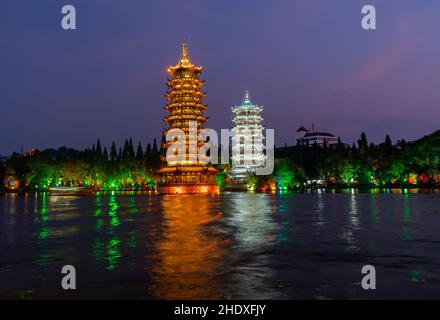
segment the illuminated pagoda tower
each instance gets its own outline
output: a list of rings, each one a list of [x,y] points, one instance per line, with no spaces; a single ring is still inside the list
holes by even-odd
[[[175,141],[164,141],[162,145],[163,154],[162,155],[162,168],[157,171],[158,175],[158,189],[159,193],[167,194],[186,193],[217,193],[219,189],[215,176],[218,172],[215,168],[202,162],[197,156],[198,148],[202,147],[205,142],[202,141],[198,142],[196,137],[203,129],[208,118],[202,114],[209,107],[202,102],[205,95],[201,90],[204,82],[199,79],[203,67],[195,66],[189,59],[186,42],[182,43],[182,56],[177,65],[168,67],[168,71],[170,78],[167,83],[169,89],[166,95],[168,102],[164,108],[168,114],[164,120],[166,127],[163,133],[165,137],[169,131],[173,129],[179,129],[185,132],[186,136],[184,144],[185,155],[181,158],[169,160],[166,159],[166,152]]]
[[[263,107],[252,103],[248,90],[246,90],[242,105],[232,107],[234,128],[232,129],[233,133],[232,142],[232,166],[228,181],[229,185],[246,185],[250,176],[255,175],[257,168],[264,167],[266,158],[264,153],[263,134],[264,127],[262,125],[263,118],[261,114],[263,110]]]

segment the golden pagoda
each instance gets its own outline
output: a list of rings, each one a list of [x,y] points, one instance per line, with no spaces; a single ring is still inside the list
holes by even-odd
[[[219,190],[215,177],[218,172],[216,169],[202,161],[197,156],[199,148],[203,146],[205,142],[198,141],[197,137],[201,133],[208,118],[203,116],[203,112],[209,107],[201,102],[206,94],[200,91],[205,82],[198,79],[204,67],[195,66],[189,59],[186,42],[182,43],[182,56],[177,65],[168,67],[168,74],[171,76],[167,83],[169,89],[166,95],[168,102],[164,108],[168,114],[164,121],[166,128],[163,133],[165,137],[172,129],[181,129],[185,134],[185,140],[183,147],[185,151],[184,156],[178,159],[166,159],[166,151],[175,143],[179,143],[173,140],[162,143],[162,150],[164,150],[162,157],[162,168],[157,171],[158,176],[157,183],[159,193],[167,194],[186,193],[217,193]]]

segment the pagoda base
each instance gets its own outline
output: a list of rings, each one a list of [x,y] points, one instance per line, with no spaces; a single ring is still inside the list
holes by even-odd
[[[164,184],[162,185],[158,185],[157,191],[161,194],[204,194],[202,193],[208,194],[212,194],[219,193],[219,185],[210,185],[188,184]]]
[[[239,183],[241,184],[236,183],[232,184],[233,183],[228,183],[224,188],[225,191],[241,191],[241,192],[245,191],[249,191],[248,184],[246,183]]]
[[[216,181],[216,175],[218,172],[215,168],[211,167],[192,166],[190,167],[165,167],[158,170],[157,191],[161,194],[198,194],[202,193],[209,194],[219,193],[219,187]]]
[[[238,175],[234,174],[230,174],[227,178],[226,180],[226,184],[224,188],[224,190],[229,191],[253,191],[251,190],[250,190],[249,179],[249,175],[240,174]]]

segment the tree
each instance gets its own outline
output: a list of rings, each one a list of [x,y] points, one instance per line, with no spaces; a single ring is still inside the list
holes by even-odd
[[[107,162],[108,160],[108,154],[107,147],[105,147],[104,150],[102,158],[103,161]]]
[[[392,148],[392,141],[390,137],[390,135],[386,135],[385,143],[384,144],[385,148],[390,149]]]
[[[340,137],[339,136],[337,142],[336,147],[336,151],[339,153],[343,152],[343,151],[345,148],[344,144],[342,142]]]
[[[132,139],[130,136],[129,143],[129,148],[128,150],[129,160],[131,160],[135,159],[135,153],[133,144]]]
[[[152,155],[152,163],[154,167],[158,166],[160,161],[160,156],[157,145],[156,139],[155,138],[153,142]]]
[[[275,168],[274,172],[275,180],[277,184],[278,188],[284,190],[296,188],[300,186],[305,180],[305,174],[303,169],[299,167],[289,159],[275,159]]]
[[[114,162],[116,161],[118,157],[115,143],[113,140],[110,151],[110,161]]]
[[[95,157],[98,160],[102,160],[102,155],[103,157],[101,143],[99,138],[98,138],[96,146]]]
[[[125,162],[129,160],[130,158],[130,150],[129,152],[130,146],[128,140],[126,139],[124,143],[124,145],[122,153],[122,160]]]
[[[152,155],[152,150],[150,142],[149,144],[148,142],[147,147],[145,151],[144,159],[147,165],[151,165]]]
[[[360,138],[358,141],[359,150],[362,152],[366,152],[368,149],[368,143],[366,134],[363,131]]]
[[[136,160],[141,161],[143,160],[143,151],[142,146],[140,141],[138,144],[136,155]]]
[[[357,150],[355,143],[353,142],[351,149],[352,149],[352,152],[356,152]]]
[[[157,156],[158,152],[158,149],[156,139],[154,139],[152,151],[154,157]]]

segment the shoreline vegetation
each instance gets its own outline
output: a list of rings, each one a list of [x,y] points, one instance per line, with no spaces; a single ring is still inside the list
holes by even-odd
[[[278,194],[282,195],[293,194],[427,194],[440,193],[440,187],[424,187],[412,186],[408,188],[402,187],[385,188],[361,187],[363,188],[355,187],[349,187],[339,188],[327,187],[311,189],[282,190],[276,191],[245,191],[245,193],[258,194]],[[93,197],[98,196],[122,196],[145,195],[153,195],[160,196],[165,195],[151,190],[106,190],[108,191],[97,190],[94,194],[88,195]],[[26,196],[30,194],[39,195],[46,194],[50,191],[35,191],[17,190],[15,191],[1,191],[0,195],[14,194]],[[224,194],[239,193],[244,191],[228,191],[223,190],[218,193],[218,195]],[[205,194],[209,196],[213,194]]]
[[[363,133],[357,143],[350,147],[340,142],[330,146],[304,145],[286,146],[275,149],[275,170],[270,176],[250,176],[244,191],[265,192],[307,192],[351,189],[362,190],[375,190],[400,189],[404,191],[410,189],[432,190],[440,188],[440,130],[410,143],[400,139],[394,145],[388,135],[382,144],[368,144],[367,136]],[[99,139],[92,147],[81,151],[64,147],[57,149],[31,150],[25,154],[14,153],[7,159],[0,162],[0,181],[4,182],[0,188],[0,193],[11,192],[45,192],[51,187],[64,186],[78,186],[90,188],[98,192],[119,191],[154,191],[156,187],[156,171],[161,165],[161,152],[155,140],[144,149],[140,141],[135,149],[131,138],[125,140],[124,145],[118,149],[114,141],[109,149],[102,147]],[[227,190],[228,165],[214,165],[220,172],[216,177],[221,190]]]

